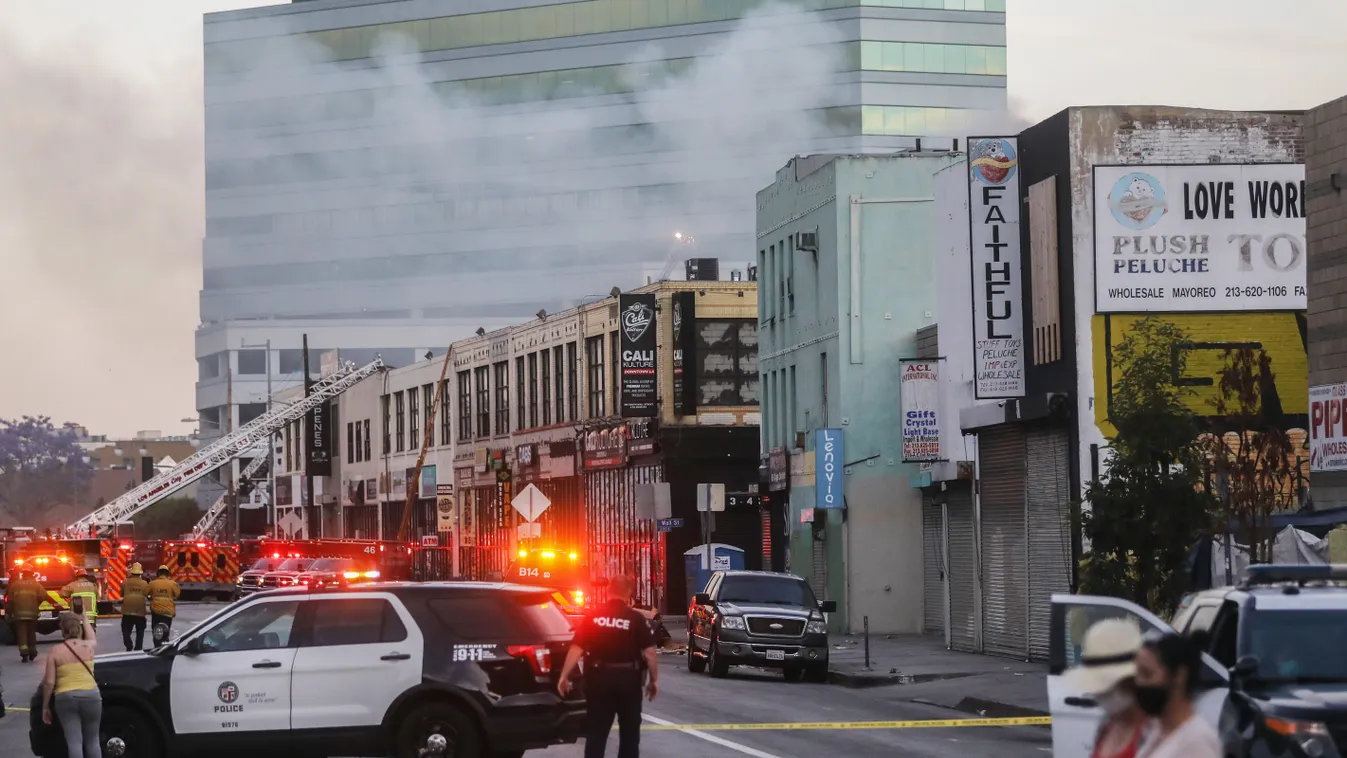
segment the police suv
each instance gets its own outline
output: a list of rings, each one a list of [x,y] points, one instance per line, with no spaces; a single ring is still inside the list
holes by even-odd
[[[1339,758],[1347,753],[1347,585],[1347,566],[1301,566],[1251,565],[1239,586],[1202,591],[1190,597],[1169,625],[1129,602],[1117,598],[1053,595],[1048,687],[1055,757],[1060,758],[1089,758],[1102,711],[1091,697],[1072,690],[1062,673],[1080,661],[1080,641],[1089,626],[1104,618],[1131,618],[1144,629],[1174,630],[1184,635],[1207,634],[1209,641],[1195,697],[1196,711],[1219,731],[1225,756],[1285,756],[1309,758]]]
[[[102,736],[104,755],[143,758],[213,754],[260,756],[391,756],[403,758],[437,754],[473,758],[519,757],[527,750],[576,741],[582,733],[585,705],[582,686],[563,699],[556,693],[557,678],[573,632],[548,592],[513,584],[461,583],[371,584],[331,591],[290,589],[255,594],[217,613],[173,642],[151,651],[98,656],[94,670],[104,701]],[[32,752],[44,758],[63,758],[65,751],[59,728],[42,724],[39,692],[29,717]]]

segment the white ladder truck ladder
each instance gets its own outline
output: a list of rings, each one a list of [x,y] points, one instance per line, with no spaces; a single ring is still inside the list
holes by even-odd
[[[212,534],[217,526],[222,524],[221,518],[225,512],[228,504],[228,493],[221,495],[212,506],[197,523],[191,533],[190,538],[194,541],[200,540]],[[257,455],[241,473],[241,479],[245,480],[250,479],[268,463],[275,451],[268,448],[267,452]]]
[[[111,525],[128,520],[148,507],[195,482],[234,459],[263,445],[270,451],[272,434],[286,424],[295,421],[384,368],[381,358],[377,357],[371,363],[359,368],[348,362],[343,369],[315,383],[307,395],[292,403],[272,409],[189,457],[170,470],[154,477],[95,511],[66,527],[67,535],[73,537],[96,537],[96,527]]]

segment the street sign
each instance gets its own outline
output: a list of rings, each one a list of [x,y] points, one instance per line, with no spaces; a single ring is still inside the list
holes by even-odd
[[[532,521],[527,523],[522,523],[517,526],[517,535],[519,540],[530,539],[536,539],[541,538],[541,525]]]
[[[527,522],[533,522],[545,512],[552,502],[534,485],[530,483],[515,496],[511,502],[512,507],[516,509]]]
[[[672,532],[675,528],[680,528],[684,526],[684,519],[680,518],[668,518],[658,520],[658,532]]]
[[[759,507],[762,505],[760,495],[751,493],[732,493],[726,495],[726,505],[731,508],[740,507]]]
[[[721,483],[698,483],[697,488],[697,510],[701,512],[720,512],[725,510],[725,485]]]

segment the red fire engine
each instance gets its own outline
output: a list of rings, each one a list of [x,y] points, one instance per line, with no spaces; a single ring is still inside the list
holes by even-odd
[[[168,567],[172,579],[180,585],[184,599],[199,599],[210,595],[225,601],[231,599],[235,592],[235,583],[240,573],[240,551],[237,545],[204,541],[165,541],[163,545],[163,565]],[[148,574],[152,574],[159,566],[142,566]]]

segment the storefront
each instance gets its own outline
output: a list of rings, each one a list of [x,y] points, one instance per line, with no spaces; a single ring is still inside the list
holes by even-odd
[[[597,576],[625,575],[636,579],[636,600],[643,604],[662,604],[667,594],[667,562],[664,555],[664,538],[651,514],[638,514],[638,487],[665,481],[659,445],[654,436],[656,426],[654,420],[634,419],[625,423],[592,427],[584,433],[582,455],[586,495],[587,550],[591,572]]]

